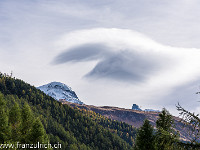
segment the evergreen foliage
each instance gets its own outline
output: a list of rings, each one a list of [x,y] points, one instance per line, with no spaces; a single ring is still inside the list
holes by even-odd
[[[154,131],[148,120],[145,120],[143,126],[138,131],[133,127],[125,123],[109,119],[92,111],[85,110],[83,109],[73,108],[67,105],[63,105],[59,102],[48,96],[46,94],[21,80],[13,78],[7,75],[0,73],[0,97],[0,143],[14,143],[18,142],[23,143],[35,143],[39,141],[46,144],[48,141],[52,144],[57,144],[58,142],[62,145],[61,149],[66,150],[129,150],[133,149],[134,143],[136,144],[135,149],[164,150],[192,149],[191,145],[187,148],[188,144],[178,141],[178,135],[173,126],[173,118],[166,109],[163,109],[156,123],[157,130]],[[134,141],[136,133],[137,133],[136,141]],[[198,149],[197,144],[194,147]]]
[[[92,119],[76,109],[74,109],[67,105],[63,105],[59,102],[48,96],[46,94],[32,86],[22,81],[23,80],[16,79],[4,74],[0,74],[0,90],[3,94],[5,99],[7,102],[7,107],[11,110],[8,117],[13,118],[14,112],[18,113],[17,117],[13,120],[9,119],[11,122],[12,133],[17,133],[21,142],[26,142],[31,141],[35,142],[39,140],[39,141],[46,142],[49,137],[50,143],[52,144],[56,144],[59,142],[62,146],[62,150],[71,149],[86,149],[103,150],[114,149],[119,150],[132,149],[132,145],[130,142],[126,142],[120,135],[115,132],[118,132],[117,127],[108,128],[110,127],[105,127],[105,123],[100,124],[99,122]],[[133,134],[136,130],[131,127],[128,131]],[[30,121],[33,128],[30,128],[26,126]],[[119,132],[126,129],[123,124]],[[16,140],[11,136],[10,140]],[[105,122],[109,121],[104,118]],[[114,122],[110,124],[114,126]],[[47,132],[48,137],[45,135]],[[33,114],[30,113],[32,110]],[[7,113],[6,111],[3,113]],[[132,138],[135,136],[131,136]]]
[[[31,132],[30,133],[30,140],[34,143],[40,142],[41,143],[46,143],[48,142],[48,138],[46,134],[46,132],[39,118],[37,118],[33,123]]]
[[[16,102],[13,107],[10,109],[9,114],[9,122],[12,130],[11,134],[12,140],[18,142],[16,141],[20,141],[21,135],[21,129],[20,129],[22,121],[21,118],[21,109],[20,109],[18,104]]]
[[[157,131],[156,134],[156,148],[159,150],[173,150],[177,149],[177,144],[179,135],[178,134],[174,129],[173,127],[174,121],[172,116],[164,107],[162,111],[159,115],[159,117],[157,121],[156,122]]]
[[[149,120],[146,119],[144,122],[143,126],[138,130],[136,139],[135,148],[137,150],[155,150],[155,139],[154,130],[152,126],[149,121]]]
[[[185,142],[179,141],[179,143],[178,144],[185,149],[198,150],[200,149],[200,131],[199,129],[200,125],[200,121],[199,114],[195,114],[193,111],[193,113],[185,109],[178,103],[177,107],[176,105],[178,111],[180,111],[180,115],[182,118],[181,122],[183,123],[185,128],[187,129],[185,130],[189,133],[190,137],[190,141],[189,142]],[[197,92],[197,94],[200,94],[200,92]]]
[[[110,129],[111,132],[115,133],[123,139],[132,146],[133,146],[135,142],[134,140],[136,137],[137,130],[136,128],[132,126],[127,124],[127,123],[116,121],[118,120],[112,120],[99,114],[94,112],[94,111],[83,109],[81,109],[77,107],[74,108],[78,110],[83,114],[83,115],[88,117],[95,121],[97,123],[101,125],[105,128]]]
[[[31,129],[32,131],[32,126],[30,125],[32,125],[34,121],[34,117],[32,112],[31,109],[27,103],[25,103],[23,109],[22,107],[22,112],[21,119],[22,117],[21,130],[21,139],[22,143],[28,143],[32,142],[30,140],[30,135],[28,135],[32,132]]]
[[[1,94],[0,95],[0,112],[1,110],[0,117],[0,125],[1,123],[0,130],[0,143],[3,144],[10,143],[14,144],[19,143],[36,144],[37,142],[44,143],[42,144],[48,143],[48,140],[46,132],[40,120],[38,121],[32,117],[32,119],[30,123],[28,116],[34,116],[28,105],[24,105],[24,108],[22,105],[22,110],[19,106],[19,104],[14,101],[11,103],[15,103],[11,106],[8,106],[6,101],[10,99],[8,97],[8,99]],[[38,125],[35,123],[39,122],[39,126],[35,126]],[[28,110],[28,113],[25,113],[25,110]],[[38,136],[39,134],[40,140],[38,140]],[[25,124],[25,123],[29,123],[30,124]]]
[[[6,110],[6,105],[4,104],[6,104],[2,94],[0,94],[0,140],[2,144],[4,144],[9,140],[11,133],[11,131],[8,120],[8,114]]]

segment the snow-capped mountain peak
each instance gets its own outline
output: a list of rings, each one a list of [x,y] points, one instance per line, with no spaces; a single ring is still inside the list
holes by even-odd
[[[48,89],[54,88],[57,89],[61,89],[65,91],[72,91],[71,87],[68,86],[63,83],[57,82],[52,82],[48,84],[47,85]],[[45,85],[44,84],[44,86],[45,86]]]
[[[52,97],[57,100],[65,100],[69,102],[80,104],[82,104],[84,103],[80,101],[76,94],[71,88],[71,87],[68,86],[62,83],[58,82],[51,82],[51,83],[44,85],[43,85],[37,88],[39,89],[45,93],[46,94]]]

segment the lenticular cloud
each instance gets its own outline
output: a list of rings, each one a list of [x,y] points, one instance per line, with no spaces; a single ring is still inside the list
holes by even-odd
[[[200,62],[198,61],[200,58],[200,53],[199,49],[179,48],[167,46],[161,44],[156,42],[142,34],[131,30],[110,28],[98,28],[94,29],[74,31],[64,36],[57,43],[63,51],[55,58],[54,63],[58,64],[70,62],[81,62],[97,60],[96,66],[84,76],[88,78],[109,79],[119,81],[124,81],[145,82],[149,84],[160,84],[164,86],[174,86],[187,83],[199,77],[200,71],[196,68],[200,68]]]

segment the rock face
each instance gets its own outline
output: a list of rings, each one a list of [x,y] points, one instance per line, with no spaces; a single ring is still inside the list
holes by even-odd
[[[137,104],[133,104],[132,109],[133,110],[143,111],[142,110],[142,108],[141,110]]]
[[[142,110],[137,104],[133,104],[132,109],[133,110],[143,111],[148,112],[160,112],[162,111],[151,109],[146,109]]]
[[[62,83],[58,82],[51,82],[51,83],[38,87],[38,89],[39,89],[45,93],[46,94],[50,96],[59,101],[60,100],[62,100],[70,102],[79,104],[83,104],[84,103],[80,101],[76,94],[71,88],[71,87],[68,86]]]

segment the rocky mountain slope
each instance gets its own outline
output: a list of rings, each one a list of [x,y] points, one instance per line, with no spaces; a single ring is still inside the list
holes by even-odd
[[[156,125],[156,121],[158,117],[159,113],[160,112],[147,111],[143,111],[128,109],[120,108],[116,107],[104,106],[100,107],[89,105],[82,105],[71,103],[64,101],[61,100],[60,102],[63,102],[61,103],[69,105],[72,107],[77,107],[81,109],[84,109],[93,111],[111,119],[121,121],[138,128],[138,127],[142,126],[144,120],[147,119],[148,119],[155,128]],[[184,127],[183,129],[183,123],[180,122],[180,118],[176,117],[174,117],[175,123],[175,129],[179,131],[181,136],[181,139],[185,141],[187,141],[190,139],[190,135],[188,133]]]

